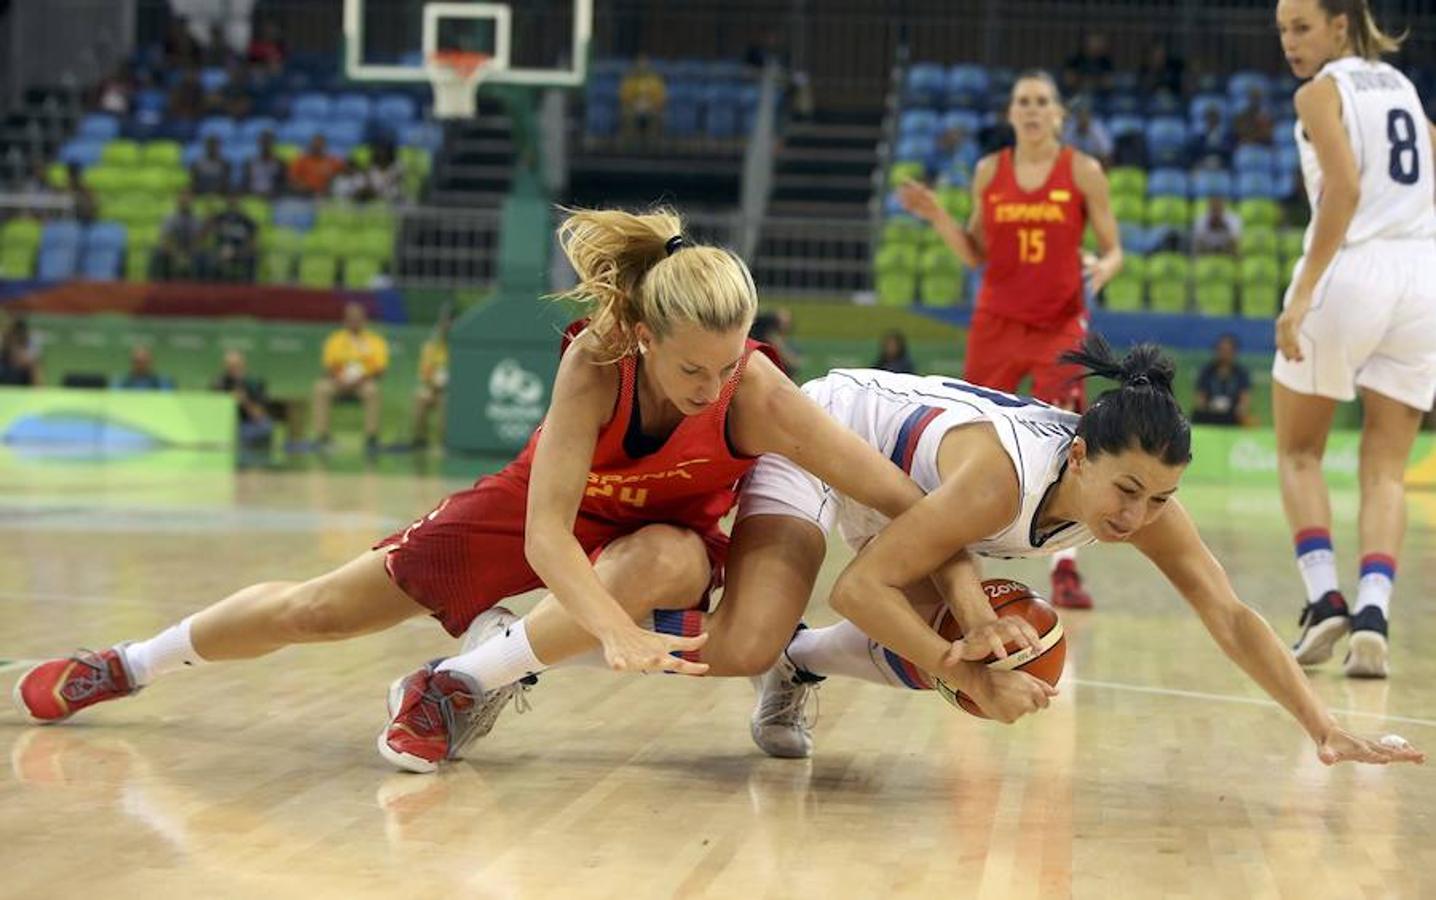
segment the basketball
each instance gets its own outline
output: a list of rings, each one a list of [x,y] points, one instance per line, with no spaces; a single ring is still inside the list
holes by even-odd
[[[1034,627],[1040,638],[1041,652],[1024,649],[1019,652],[1015,644],[1007,644],[1009,656],[1004,660],[990,654],[984,661],[988,668],[1024,671],[1054,686],[1061,677],[1065,661],[1065,634],[1061,623],[1053,607],[1024,584],[1010,579],[988,579],[983,582],[983,587],[997,616],[1022,616]],[[935,690],[950,703],[977,717],[988,718],[972,699],[939,679],[933,678]],[[948,641],[962,638],[962,630],[948,608],[943,607],[933,627]]]

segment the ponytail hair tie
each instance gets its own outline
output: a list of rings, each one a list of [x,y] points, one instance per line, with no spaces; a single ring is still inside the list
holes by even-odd
[[[1147,373],[1141,373],[1132,377],[1126,382],[1129,387],[1151,386],[1151,381]]]
[[[665,244],[665,248],[666,256],[670,256],[687,245],[681,234],[671,237]]]

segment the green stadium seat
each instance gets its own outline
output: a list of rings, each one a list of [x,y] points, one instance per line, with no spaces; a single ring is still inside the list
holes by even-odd
[[[916,274],[910,270],[894,270],[886,272],[878,272],[876,279],[876,288],[878,303],[883,306],[911,306],[916,295],[917,283]]]
[[[1248,318],[1274,319],[1280,304],[1281,290],[1277,285],[1257,282],[1243,283],[1241,294],[1241,314]]]
[[[1105,286],[1103,294],[1105,308],[1111,311],[1126,312],[1139,311],[1143,309],[1144,283],[1140,276],[1129,275],[1124,271]]]
[[[1256,226],[1267,227],[1275,227],[1281,223],[1281,210],[1276,201],[1266,198],[1249,198],[1238,202],[1237,211],[1243,223],[1244,227],[1249,228]]]
[[[59,162],[54,162],[49,165],[46,170],[46,181],[51,187],[62,190],[68,188],[69,184],[68,168],[65,163]]]
[[[335,284],[337,272],[337,262],[334,256],[307,254],[300,259],[298,271],[298,283],[306,287],[317,288],[332,288]]]
[[[1114,195],[1111,199],[1111,205],[1113,213],[1116,219],[1121,222],[1141,223],[1146,221],[1147,212],[1145,198],[1138,195]]]
[[[137,245],[131,242],[126,252],[126,259],[125,274],[126,280],[139,282],[149,280],[151,260],[155,245]]]
[[[393,209],[388,203],[375,201],[358,206],[354,212],[359,228],[370,230],[384,230],[392,235],[397,227],[397,217]]]
[[[1128,167],[1118,167],[1109,171],[1108,176],[1110,192],[1113,197],[1122,196],[1130,196],[1140,198],[1145,198],[1147,191],[1147,173],[1140,168]]]
[[[937,193],[939,200],[942,205],[956,221],[965,225],[969,220],[973,206],[971,193],[969,189],[949,186],[938,189]]]
[[[1299,229],[1283,229],[1278,234],[1278,241],[1280,254],[1286,261],[1293,261],[1303,255],[1304,230]]]
[[[1165,252],[1149,255],[1147,263],[1148,296],[1151,309],[1156,312],[1179,313],[1187,310],[1188,283],[1190,279],[1190,263],[1186,256],[1176,253]]]
[[[1205,255],[1197,258],[1192,271],[1197,284],[1216,283],[1233,284],[1237,281],[1238,273],[1238,264],[1233,257],[1226,255]]]
[[[394,245],[392,232],[386,229],[374,229],[370,228],[354,232],[344,246],[346,255],[352,257],[360,257],[382,262],[392,258]]]
[[[39,221],[24,217],[15,217],[5,222],[0,228],[0,246],[9,247],[24,247],[33,250],[38,248],[42,237],[42,226]]]
[[[178,142],[166,140],[155,140],[141,145],[140,153],[141,161],[148,166],[159,166],[173,168],[182,167],[183,149]]]
[[[1206,316],[1231,316],[1235,314],[1236,300],[1236,288],[1233,283],[1215,282],[1198,283],[1195,292],[1195,300],[1198,312]]]
[[[328,256],[334,257],[346,253],[350,248],[354,231],[332,227],[316,227],[303,235],[301,249],[305,255]]]
[[[34,277],[37,264],[37,247],[18,244],[6,244],[0,245],[0,278],[13,279],[26,279]]]
[[[1265,226],[1254,226],[1243,230],[1238,242],[1239,253],[1244,257],[1255,256],[1274,256],[1278,249],[1278,238],[1275,229]]]
[[[921,181],[925,173],[923,165],[917,162],[903,162],[893,164],[889,171],[888,184],[890,189],[895,189],[909,180]]]
[[[254,221],[258,227],[262,229],[268,227],[272,221],[272,209],[268,200],[260,197],[245,197],[240,200],[239,205],[242,211]]]
[[[962,264],[945,245],[933,245],[923,250],[919,263],[921,275],[919,297],[923,305],[940,307],[953,306],[961,303],[964,281]]]
[[[1156,196],[1147,203],[1147,221],[1149,225],[1165,225],[1184,230],[1190,225],[1192,218],[1190,205],[1185,197],[1167,196]]]
[[[141,159],[141,146],[134,141],[118,139],[108,141],[102,148],[100,160],[101,164],[109,166],[123,166],[130,167],[138,165]]]
[[[874,261],[874,267],[879,275],[886,273],[899,271],[913,273],[917,272],[919,256],[917,247],[912,244],[897,243],[882,245]]]
[[[272,250],[262,255],[260,277],[264,283],[273,284],[290,284],[294,282],[294,254],[286,250]]]
[[[889,218],[883,226],[882,245],[902,245],[920,246],[925,243],[924,232],[928,230],[928,226],[922,222],[906,216]]]
[[[382,265],[377,259],[354,256],[344,259],[342,283],[344,287],[358,289],[366,289],[370,287],[375,279],[382,271]]]

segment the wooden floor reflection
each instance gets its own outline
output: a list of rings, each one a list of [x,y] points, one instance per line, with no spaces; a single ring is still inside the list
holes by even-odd
[[[508,711],[468,760],[434,777],[393,774],[372,750],[389,679],[453,645],[432,622],[419,622],[347,645],[293,649],[266,660],[183,673],[60,727],[31,728],[0,712],[0,897],[46,897],[100,890],[120,896],[291,897],[1104,897],[1415,897],[1436,895],[1436,768],[1322,768],[1297,728],[1227,663],[1149,565],[1125,548],[1100,548],[1081,559],[1100,608],[1065,616],[1071,647],[1067,679],[1054,709],[1010,728],[970,719],[929,696],[830,679],[821,689],[816,757],[800,762],[764,758],[746,734],[751,695],[747,682],[627,677],[584,671],[545,674],[525,715]],[[135,481],[104,467],[72,466],[62,480],[0,470],[0,658],[18,660],[145,635],[236,587],[268,577],[305,576],[335,565],[454,486],[434,479],[361,474],[176,471]],[[1387,683],[1347,681],[1332,667],[1313,676],[1324,697],[1361,729],[1398,732],[1436,751],[1436,629],[1423,588],[1434,571],[1432,498],[1417,497],[1393,610],[1394,677]],[[1242,593],[1286,635],[1293,631],[1298,587],[1275,494],[1182,489]],[[1343,575],[1354,570],[1352,501],[1338,496]],[[1026,562],[993,569],[1044,585],[1043,566]],[[8,690],[22,663],[0,663],[0,689]],[[835,547],[818,597],[846,555]],[[832,617],[817,601],[810,622]]]

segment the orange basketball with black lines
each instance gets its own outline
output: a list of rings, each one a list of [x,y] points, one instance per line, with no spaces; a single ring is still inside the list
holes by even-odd
[[[1065,633],[1055,609],[1026,585],[1011,579],[987,579],[982,585],[997,616],[1022,616],[1033,626],[1040,638],[1040,653],[1024,648],[1019,652],[1016,644],[1007,644],[1008,656],[1005,660],[990,654],[983,662],[991,669],[1024,671],[1054,686],[1060,679],[1065,662]],[[977,717],[988,718],[971,698],[936,678],[932,678],[936,691],[950,703]],[[932,625],[945,639],[954,640],[962,637],[962,630],[945,605]]]

